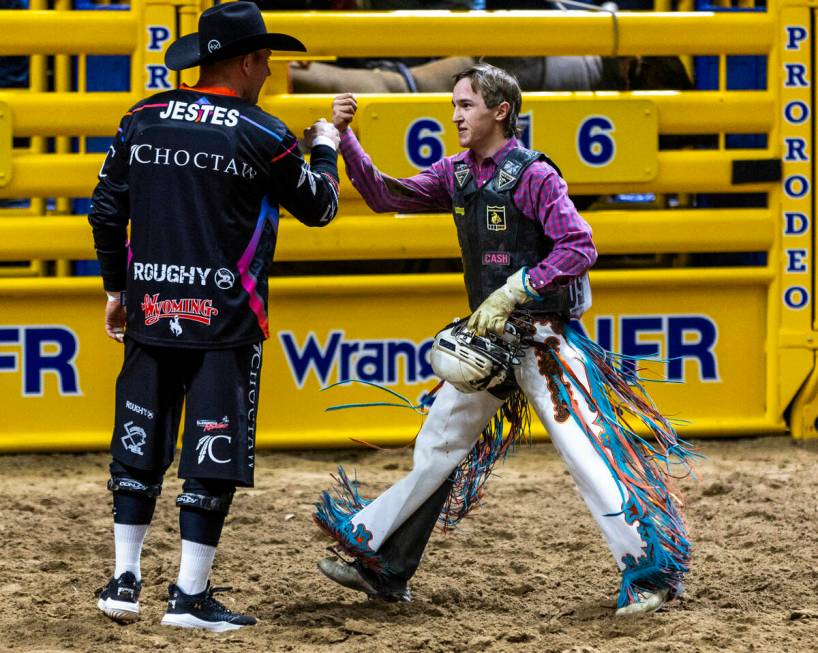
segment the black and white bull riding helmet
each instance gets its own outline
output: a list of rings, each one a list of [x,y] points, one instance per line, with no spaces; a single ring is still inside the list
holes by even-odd
[[[490,334],[486,336],[478,336],[468,330],[466,320],[458,320],[443,328],[436,336],[430,352],[430,361],[435,374],[461,392],[470,393],[490,389],[504,382],[510,376],[513,365],[519,365],[522,346],[520,337],[514,326],[509,322],[506,327],[506,333],[503,338]]]

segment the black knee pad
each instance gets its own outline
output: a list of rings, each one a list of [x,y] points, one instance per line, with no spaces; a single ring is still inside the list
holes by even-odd
[[[113,493],[113,510],[115,523],[124,524],[150,524],[154,511],[157,497],[161,494],[162,484],[162,474],[128,467],[115,461],[110,466],[111,476],[107,484],[108,490]]]
[[[162,484],[148,484],[133,478],[124,476],[120,477],[114,477],[108,480],[107,489],[115,494],[122,493],[127,493],[154,500],[161,494]]]
[[[235,490],[235,486],[229,483],[211,480],[187,479],[183,486],[183,492],[176,498],[176,503],[180,508],[180,530],[182,539],[211,546],[217,546],[220,538],[221,533]]]
[[[107,486],[108,490],[115,494],[122,493],[127,493],[150,499],[155,499],[161,494],[163,474],[152,471],[140,470],[114,461],[110,466],[111,477],[108,481]]]
[[[189,508],[218,513],[227,516],[235,491],[235,484],[207,479],[203,480],[197,479],[186,479],[183,485],[183,492],[176,499],[176,505],[181,508]]]

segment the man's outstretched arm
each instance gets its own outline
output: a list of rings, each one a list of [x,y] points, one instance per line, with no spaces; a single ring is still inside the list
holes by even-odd
[[[352,93],[337,96],[333,103],[333,122],[341,134],[340,151],[344,160],[348,177],[371,209],[376,212],[447,212],[451,210],[451,163],[444,158],[419,174],[408,178],[399,179],[380,173],[361,146],[349,125],[357,109],[357,104]]]

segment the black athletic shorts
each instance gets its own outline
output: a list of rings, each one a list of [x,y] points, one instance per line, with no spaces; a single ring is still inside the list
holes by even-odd
[[[185,420],[179,469],[179,478],[216,479],[235,482],[239,486],[253,486],[255,459],[255,434],[262,359],[262,343],[218,350],[181,349],[144,345],[126,337],[124,362],[116,384],[115,422],[111,447],[113,459],[125,465],[139,469],[164,472],[173,460],[184,403]]]

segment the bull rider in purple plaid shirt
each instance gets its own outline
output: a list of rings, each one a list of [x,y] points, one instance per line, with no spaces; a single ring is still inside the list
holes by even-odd
[[[379,172],[348,127],[358,107],[351,93],[335,98],[332,121],[341,133],[340,149],[353,184],[374,212],[451,212],[457,227],[471,316],[459,333],[497,343],[511,321],[528,334],[528,351],[508,367],[508,374],[476,383],[471,379],[444,377],[415,444],[413,470],[371,502],[363,499],[341,468],[337,492],[324,492],[317,506],[316,523],[335,540],[338,557],[319,561],[319,569],[334,582],[384,601],[411,601],[408,579],[412,578],[436,522],[449,529],[479,503],[493,464],[527,436],[531,408],[546,427],[604,537],[622,576],[616,615],[649,614],[681,592],[691,550],[677,497],[668,487],[670,462],[686,463],[691,453],[647,396],[633,370],[612,364],[613,357],[569,324],[591,305],[587,271],[597,259],[590,226],[576,211],[557,166],[543,154],[522,147],[516,136],[522,95],[515,78],[499,68],[480,63],[455,76],[453,120],[464,152],[442,159],[412,178],[396,179]],[[440,332],[432,351],[432,363],[459,347],[457,338],[443,343]],[[645,440],[630,429],[638,419],[655,439]]]

